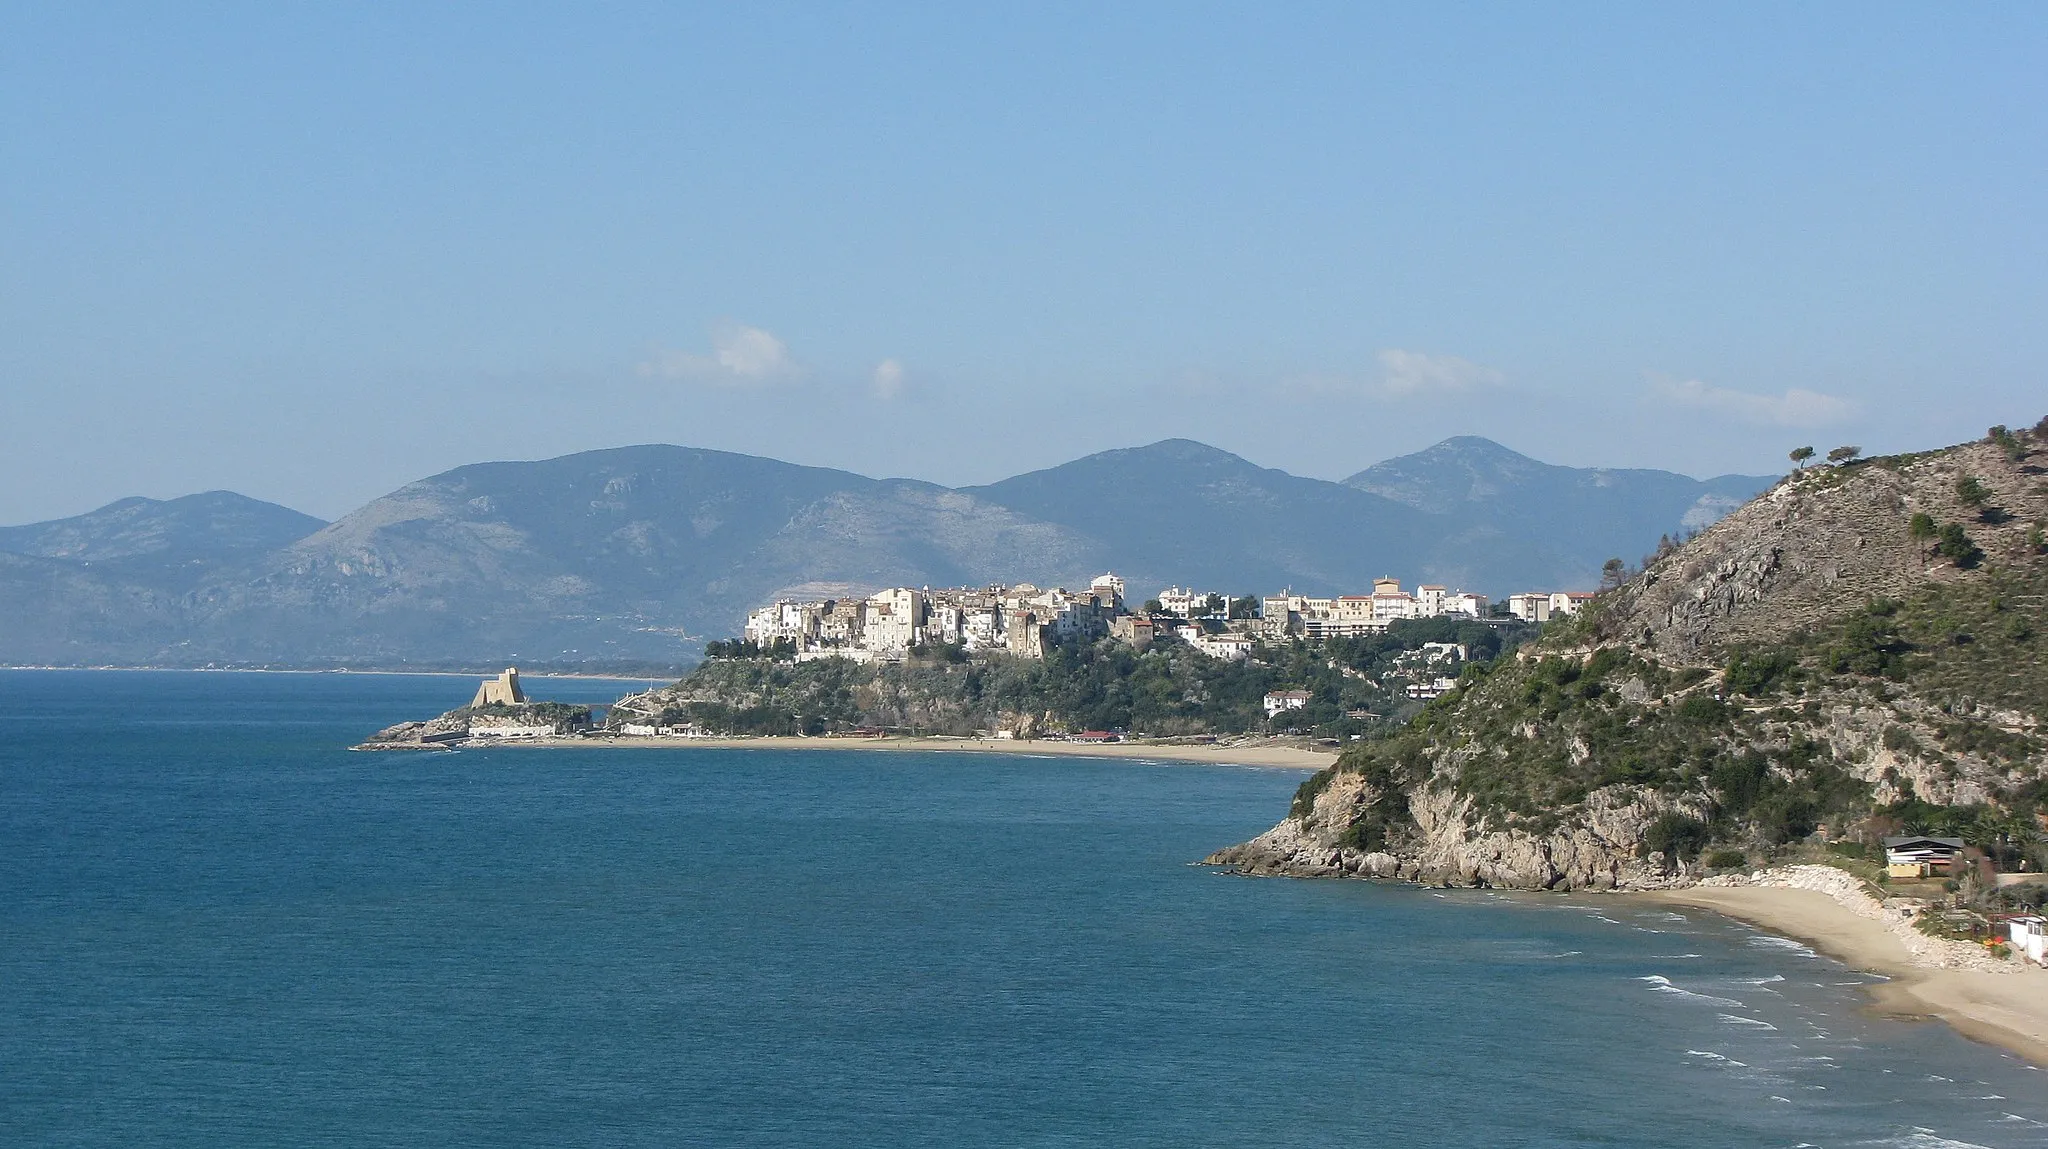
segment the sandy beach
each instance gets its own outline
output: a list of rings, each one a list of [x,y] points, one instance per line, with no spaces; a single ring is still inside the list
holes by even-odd
[[[1708,909],[1795,938],[1855,968],[1884,975],[1892,980],[1874,988],[1875,1008],[1891,1017],[1937,1017],[1971,1038],[2003,1047],[2037,1066],[2048,1067],[2048,971],[2014,961],[1992,969],[1987,962],[1958,966],[1943,948],[1932,946],[1919,954],[1886,923],[1857,912],[1830,895],[1810,889],[1757,886],[1705,886],[1645,895],[1671,904]]]
[[[1053,755],[1239,765],[1318,770],[1335,763],[1338,752],[1265,742],[1225,745],[1130,742],[1092,743],[1046,740],[913,737],[851,738],[765,737],[725,738],[686,738],[622,736],[579,736],[555,738],[507,739],[507,746],[544,747],[622,747],[686,751],[696,749],[909,751],[1026,755]]]

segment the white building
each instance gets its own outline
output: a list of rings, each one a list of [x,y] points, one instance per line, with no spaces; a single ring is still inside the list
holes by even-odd
[[[1175,632],[1194,650],[1210,657],[1225,660],[1241,660],[1248,657],[1254,645],[1253,639],[1248,636],[1230,633],[1210,635],[1195,627],[1181,627]]]
[[[1176,585],[1162,590],[1156,597],[1165,612],[1183,618],[1192,619],[1206,617],[1212,613],[1208,604],[1211,593],[1180,587]]]
[[[1406,688],[1406,694],[1410,699],[1421,700],[1431,700],[1441,696],[1457,686],[1455,680],[1447,677],[1437,677],[1426,683],[1410,683]]]
[[[1440,608],[1437,613],[1444,615],[1463,615],[1478,619],[1486,617],[1490,604],[1489,599],[1485,596],[1467,592],[1457,591],[1442,595]]]
[[[2048,919],[2038,915],[2027,915],[2007,920],[2007,926],[2011,947],[2028,960],[2038,965],[2048,965]]]
[[[1268,719],[1285,711],[1304,709],[1313,698],[1309,692],[1296,690],[1268,692],[1264,697],[1263,702],[1264,712]]]
[[[1489,604],[1487,597],[1432,584],[1418,587],[1414,595],[1403,591],[1397,578],[1375,579],[1371,594],[1322,598],[1285,592],[1262,599],[1263,631],[1273,637],[1298,636],[1312,641],[1331,638],[1360,637],[1383,631],[1395,621],[1447,616],[1484,618]]]
[[[901,654],[918,642],[923,600],[918,591],[908,588],[894,588],[871,595],[866,601],[861,646],[882,655]]]

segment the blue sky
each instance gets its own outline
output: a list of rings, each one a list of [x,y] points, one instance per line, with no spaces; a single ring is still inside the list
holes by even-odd
[[[1102,449],[1184,434],[1297,473],[1336,478],[1455,433],[1483,434],[1555,463],[1768,473],[1799,443],[1913,449],[2048,415],[2048,7],[1827,5],[1008,6],[580,6],[40,5],[0,5],[0,523],[76,513],[116,497],[227,487],[332,517],[411,479],[466,462],[662,440],[952,483],[982,482]]]

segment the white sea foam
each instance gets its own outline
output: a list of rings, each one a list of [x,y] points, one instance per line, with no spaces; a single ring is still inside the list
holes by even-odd
[[[1724,1055],[1710,1051],[1686,1050],[1688,1056],[1704,1058],[1714,1062],[1722,1063],[1734,1067],[1747,1067],[1746,1063],[1738,1061]]]
[[[1776,1031],[1777,1027],[1767,1022],[1732,1014],[1723,1013],[1716,1016],[1723,1024],[1756,1028],[1772,1031]]]
[[[1719,997],[1684,989],[1675,985],[1667,978],[1661,975],[1650,975],[1634,979],[1648,983],[1654,991],[1701,1001],[1710,1004],[1732,1008],[1746,1008],[1744,1003],[1737,1000]]]
[[[1811,958],[1818,956],[1809,946],[1792,939],[1771,935],[1759,935],[1747,939],[1747,944],[1754,947],[1782,950]]]
[[[1954,1140],[1939,1136],[1931,1130],[1916,1127],[1914,1132],[1903,1137],[1885,1141],[1867,1142],[1873,1146],[1894,1146],[1900,1149],[1992,1149],[1976,1143]]]
[[[1744,984],[1761,987],[1776,983],[1782,982],[1786,979],[1781,975],[1774,974],[1767,977],[1752,979],[1738,979]]]

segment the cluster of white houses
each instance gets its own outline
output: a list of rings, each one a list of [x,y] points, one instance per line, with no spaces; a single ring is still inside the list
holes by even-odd
[[[942,644],[957,645],[972,653],[1004,652],[1027,657],[1041,657],[1047,642],[1072,637],[1090,638],[1108,634],[1119,619],[1130,618],[1123,605],[1123,581],[1112,574],[1097,577],[1086,592],[1071,592],[1062,588],[1042,589],[1030,584],[976,588],[890,588],[862,598],[809,601],[780,601],[750,612],[743,637],[764,647],[777,642],[789,643],[798,659],[834,656],[866,661],[901,659],[914,647]]]
[[[1170,632],[1202,653],[1221,658],[1243,658],[1260,639],[1361,637],[1383,631],[1395,620],[1437,617],[1487,618],[1490,605],[1487,597],[1428,584],[1406,593],[1395,578],[1377,579],[1370,594],[1319,598],[1286,592],[1259,600],[1254,613],[1247,602],[1173,586],[1156,595],[1157,608],[1134,612],[1127,607],[1124,581],[1112,573],[1093,578],[1087,590],[1043,589],[1031,584],[974,588],[893,588],[860,598],[776,602],[750,612],[743,637],[762,646],[783,642],[798,660],[840,656],[861,661],[898,661],[914,648],[942,644],[958,646],[969,652],[1041,657],[1049,642],[1113,636],[1143,649],[1161,632]],[[1575,610],[1589,594],[1547,593],[1511,596],[1508,607],[1514,616],[1535,622]]]

